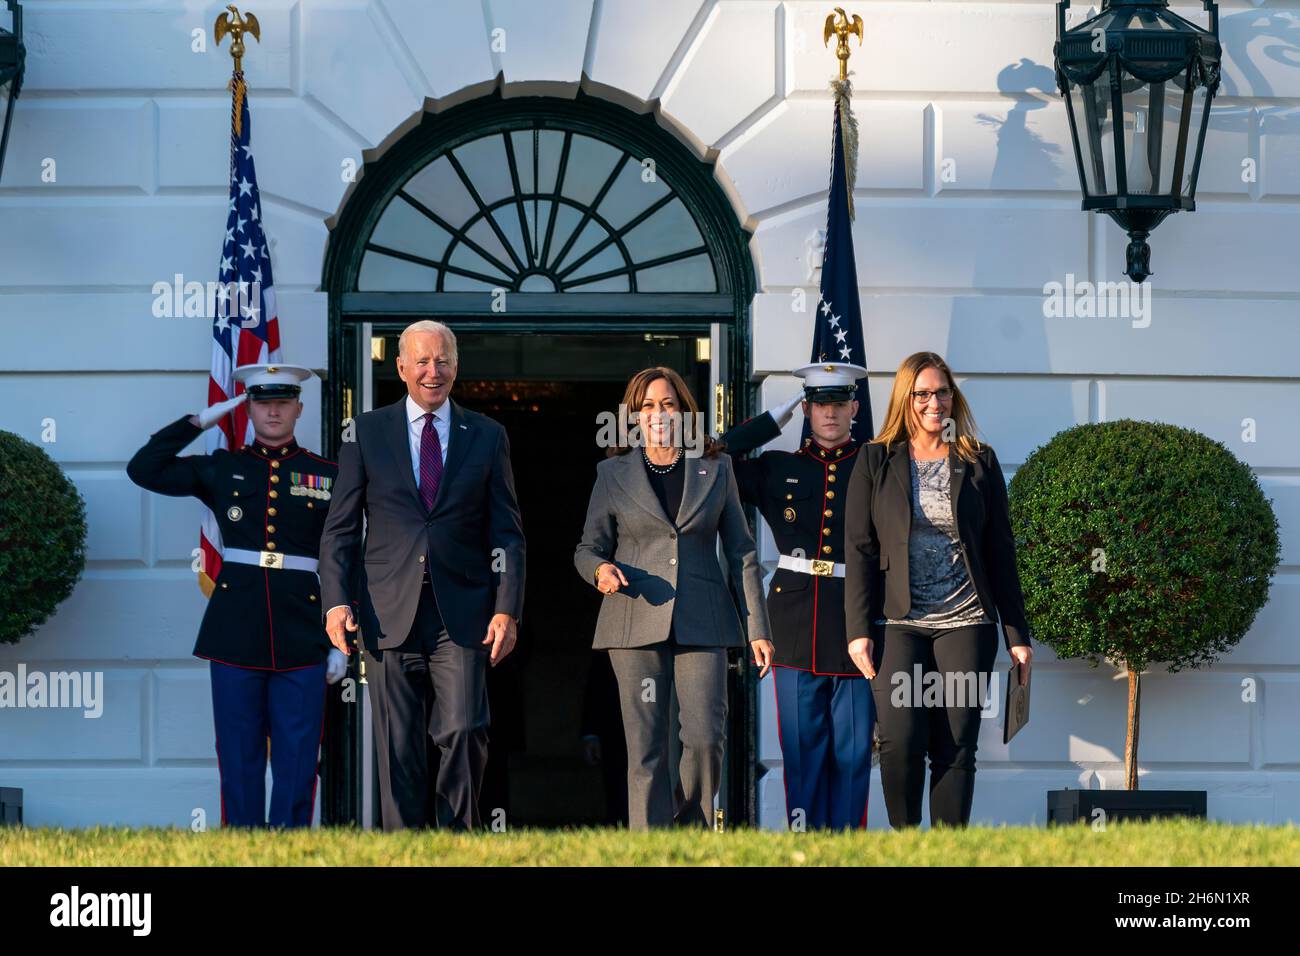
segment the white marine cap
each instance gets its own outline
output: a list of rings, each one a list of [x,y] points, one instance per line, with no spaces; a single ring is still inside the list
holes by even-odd
[[[838,401],[848,401],[855,397],[858,380],[866,377],[868,373],[866,368],[853,364],[837,362],[810,363],[792,371],[794,375],[804,380],[805,400],[826,403]]]
[[[311,370],[300,366],[280,364],[250,364],[237,367],[232,374],[235,380],[243,383],[250,400],[264,400],[276,398],[297,398],[301,390],[301,383],[314,375]]]

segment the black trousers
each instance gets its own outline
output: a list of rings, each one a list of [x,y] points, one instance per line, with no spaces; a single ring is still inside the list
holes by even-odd
[[[475,829],[481,824],[478,803],[488,752],[489,705],[486,691],[487,647],[463,647],[452,641],[443,623],[428,579],[424,580],[417,614],[406,642],[395,648],[366,653],[379,781],[382,824],[385,831],[436,825],[456,829]],[[432,738],[440,754],[430,814],[427,738]]]
[[[888,623],[873,649],[877,675],[871,682],[877,711],[882,789],[891,826],[897,828],[920,825],[928,755],[930,766],[930,822],[962,827],[970,821],[981,708],[997,653],[997,624],[987,623],[946,630]]]

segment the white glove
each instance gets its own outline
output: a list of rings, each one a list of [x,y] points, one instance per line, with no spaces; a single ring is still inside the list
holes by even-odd
[[[335,648],[331,648],[327,659],[326,678],[328,684],[334,684],[343,678],[347,670],[347,656]]]
[[[802,389],[792,399],[774,409],[769,411],[779,428],[783,428],[790,422],[793,417],[794,410],[804,399],[804,393]]]
[[[206,430],[247,400],[248,393],[244,392],[236,398],[208,407],[196,417],[200,428]]]

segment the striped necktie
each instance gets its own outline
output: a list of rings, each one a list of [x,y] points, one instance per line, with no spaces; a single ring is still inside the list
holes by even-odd
[[[443,469],[441,445],[437,431],[433,424],[433,413],[426,413],[420,443],[420,471],[419,490],[422,503],[426,512],[432,511]]]

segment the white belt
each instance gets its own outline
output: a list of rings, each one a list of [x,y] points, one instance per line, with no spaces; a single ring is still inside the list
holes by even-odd
[[[828,561],[794,557],[782,554],[779,558],[778,567],[783,569],[820,576],[832,576],[841,578],[845,577],[845,564]]]
[[[255,551],[232,548],[225,548],[221,560],[267,568],[298,570],[316,573],[318,566],[318,559],[285,554],[269,551]]]

